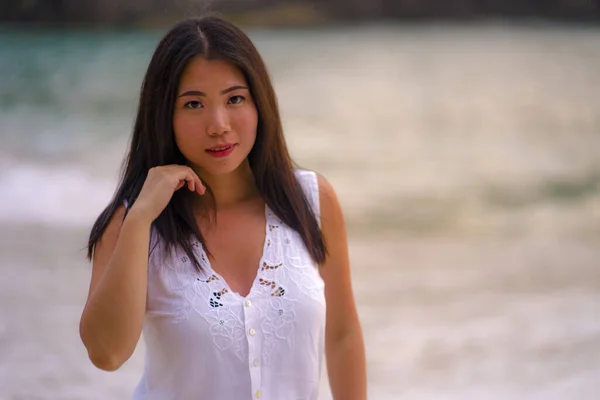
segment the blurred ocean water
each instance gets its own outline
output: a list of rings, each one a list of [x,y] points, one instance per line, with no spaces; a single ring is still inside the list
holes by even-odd
[[[288,143],[297,163],[324,174],[336,188],[346,214],[350,238],[354,285],[367,343],[370,399],[596,399],[600,390],[600,73],[600,29],[549,25],[503,25],[498,23],[465,25],[373,26],[321,30],[249,31],[269,67],[278,94]],[[0,29],[0,389],[0,399],[127,399],[141,375],[143,345],[122,369],[112,374],[99,371],[92,366],[79,339],[77,326],[91,272],[82,252],[91,223],[112,195],[132,125],[140,83],[160,32],[20,32]]]

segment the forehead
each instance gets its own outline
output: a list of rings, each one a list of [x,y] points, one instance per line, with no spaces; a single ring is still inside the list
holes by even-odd
[[[192,89],[194,88],[201,89],[197,86],[201,86],[205,89],[212,87],[223,90],[223,86],[230,86],[234,84],[246,84],[245,78],[242,72],[238,68],[228,61],[219,59],[208,60],[198,55],[192,59],[185,68],[180,78],[179,87]]]

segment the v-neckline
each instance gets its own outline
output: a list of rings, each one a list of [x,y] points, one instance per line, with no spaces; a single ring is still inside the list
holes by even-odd
[[[261,268],[266,258],[266,254],[271,241],[270,228],[269,230],[270,222],[270,217],[272,213],[265,201],[264,213],[265,219],[265,233],[262,253],[256,270],[256,274],[247,294],[243,296],[238,292],[232,290],[227,281],[217,272],[213,269],[203,243],[200,243],[203,257],[202,257],[205,262],[205,267],[223,283],[228,292],[242,299],[245,299],[249,297],[253,294],[255,287],[260,278],[260,274]]]

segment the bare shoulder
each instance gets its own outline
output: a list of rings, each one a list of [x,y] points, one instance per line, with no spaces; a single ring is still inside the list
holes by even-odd
[[[334,188],[330,182],[323,176],[317,173],[317,179],[319,190],[319,196],[321,217],[322,223],[331,222],[343,223],[343,217],[340,203]],[[322,227],[325,231],[325,226]]]
[[[99,240],[96,244],[94,254],[94,260],[104,252],[104,250],[112,249],[116,243],[119,233],[121,229],[126,212],[126,208],[123,204],[116,209],[109,222],[104,232]]]
[[[323,264],[322,275],[327,281],[327,277],[335,276],[339,271],[348,269],[348,252],[347,235],[344,217],[341,206],[336,193],[332,185],[321,175],[317,174],[319,189],[320,213],[321,223],[321,229],[327,248],[327,258]]]
[[[322,175],[318,173],[316,173],[319,190],[320,194],[322,194],[331,195],[331,194],[335,195],[335,192],[333,187],[329,181]]]

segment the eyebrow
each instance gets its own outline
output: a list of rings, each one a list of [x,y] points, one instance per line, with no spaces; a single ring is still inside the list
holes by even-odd
[[[206,97],[206,93],[205,93],[201,91],[191,90],[183,93],[178,96],[178,97],[191,96],[201,96]],[[235,86],[233,86],[221,91],[220,93],[222,94],[226,94],[236,90],[243,89],[249,90],[248,89],[248,87],[239,85]]]

